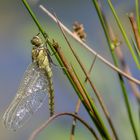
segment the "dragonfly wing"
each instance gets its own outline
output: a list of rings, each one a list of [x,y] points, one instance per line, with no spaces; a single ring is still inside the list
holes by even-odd
[[[11,104],[6,111],[3,117],[4,121],[4,124],[7,128],[15,130],[18,128],[20,128],[32,115],[33,114],[40,108],[47,95],[47,88],[48,84],[47,79],[45,75],[45,72],[38,68],[36,64],[34,63],[32,63],[27,69],[23,78],[20,85],[15,98],[12,102]]]

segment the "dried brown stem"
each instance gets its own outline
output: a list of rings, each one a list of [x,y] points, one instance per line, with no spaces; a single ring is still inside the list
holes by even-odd
[[[137,24],[135,20],[134,15],[135,14],[131,13],[129,15],[129,19],[134,33],[135,38],[137,45],[137,46],[140,52],[140,35],[138,29]]]
[[[67,37],[66,36],[64,31],[59,22],[58,18],[57,18],[55,14],[55,18],[57,19],[57,23],[66,41],[68,45],[76,59],[83,71],[86,77],[94,92],[100,104],[105,115],[112,130],[115,137],[116,137],[116,134],[115,129],[111,120],[111,118],[108,111],[106,106],[101,95],[94,85],[89,76],[84,65],[81,61],[76,53],[70,44],[70,42],[69,42]]]
[[[136,83],[136,84],[140,85],[140,81],[137,79],[127,74],[118,68],[116,67],[104,58],[101,56],[90,47],[82,41],[80,41],[82,40],[78,38],[80,37],[75,36],[66,26],[59,21],[60,24],[63,29],[71,36],[83,46],[81,47],[83,47],[89,51],[94,55],[97,55],[95,56],[111,68],[123,76],[129,80],[131,80],[131,81]],[[48,13],[48,17],[49,15],[56,23],[57,21],[57,20],[44,6],[40,5],[40,7],[47,15]]]
[[[84,91],[79,82],[73,71],[71,67],[68,63],[66,59],[63,54],[63,52],[62,52],[60,47],[59,47],[58,43],[54,42],[53,45],[54,48],[58,54],[62,61],[64,65],[64,66],[67,70],[67,71],[72,79],[73,79],[73,81],[75,84],[78,90],[86,104],[90,110],[91,111],[94,113],[90,104],[86,96]]]
[[[38,128],[33,132],[29,139],[30,140],[34,140],[39,133],[47,127],[49,123],[50,123],[55,119],[61,116],[71,116],[75,118],[81,122],[84,126],[88,128],[88,129],[92,134],[95,138],[96,140],[100,140],[99,139],[97,135],[93,129],[93,128],[89,126],[91,125],[89,125],[82,119],[76,115],[72,113],[69,113],[66,112],[62,113],[56,114],[51,117],[44,123]]]
[[[75,131],[76,123],[76,118],[74,116],[73,121],[71,131],[70,140],[74,140]],[[79,98],[76,105],[75,113],[73,114],[77,115],[81,104],[81,100]]]
[[[87,74],[88,74],[89,78],[90,76],[90,74],[92,70],[95,63],[97,56],[96,58],[96,54],[95,56],[92,63],[90,68]],[[87,82],[88,78],[86,76],[85,82]]]
[[[98,113],[98,112],[94,104],[89,97],[86,92],[85,89],[77,76],[75,72],[72,68],[68,63],[61,49],[58,44],[59,43],[55,43],[55,41],[53,46],[59,57],[60,57],[61,61],[66,69],[67,69],[67,71],[73,82],[79,93],[82,98],[81,101],[82,101],[84,105],[87,109],[90,115],[91,115],[94,122],[96,126],[101,133],[102,136],[104,137],[104,136],[108,138],[109,139],[111,139],[107,129],[104,124]]]
[[[73,118],[73,121],[71,131],[70,140],[74,140],[75,131],[76,125],[76,118]],[[80,108],[81,102],[81,101],[79,98],[76,105],[75,114],[76,115],[77,115]],[[89,76],[91,72],[96,59],[96,55],[95,57],[92,64],[88,73]],[[87,83],[87,77],[85,80],[85,83]]]

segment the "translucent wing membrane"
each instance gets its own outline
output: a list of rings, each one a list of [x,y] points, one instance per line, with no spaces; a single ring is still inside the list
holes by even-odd
[[[5,127],[6,127],[9,129],[16,130],[22,126],[23,126],[26,121],[40,108],[47,95],[47,90],[48,84],[45,72],[38,68],[35,63],[32,63],[27,69],[25,72],[25,73],[20,85],[16,96],[6,111],[3,117]]]

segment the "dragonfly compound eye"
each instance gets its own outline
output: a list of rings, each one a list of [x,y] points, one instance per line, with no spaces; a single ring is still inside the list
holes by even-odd
[[[32,45],[34,45],[38,47],[42,45],[42,41],[40,37],[38,36],[34,36],[31,41]]]

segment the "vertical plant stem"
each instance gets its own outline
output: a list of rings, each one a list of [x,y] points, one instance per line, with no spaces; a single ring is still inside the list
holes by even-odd
[[[133,44],[134,49],[139,60],[140,62],[140,52],[134,39],[131,37],[131,40]]]
[[[24,5],[28,11],[30,15],[34,21],[40,31],[44,37],[45,38],[47,38],[47,34],[46,33],[41,26],[35,15],[28,4],[26,0],[22,0],[22,1]]]
[[[59,20],[57,20],[58,25],[67,43],[69,47],[76,59],[84,73],[94,92],[95,92],[95,94],[99,102],[104,113],[111,128],[115,137],[117,137],[117,135],[113,124],[109,113],[105,104],[101,95],[97,90],[91,80],[89,76],[88,75],[88,74],[84,65],[81,61],[76,53],[70,44],[70,43],[67,38],[62,27],[61,26],[59,22]],[[57,18],[55,14],[56,20]]]
[[[117,60],[115,55],[114,52],[113,50],[112,52],[112,47],[111,42],[108,31],[108,23],[106,23],[106,20],[105,22],[103,17],[105,17],[104,13],[102,13],[98,4],[97,0],[92,0],[95,7],[100,20],[102,26],[107,40],[107,44],[108,43],[112,58],[116,67],[118,67],[118,60]],[[135,139],[138,140],[138,136],[134,122],[132,115],[131,109],[128,97],[126,88],[124,82],[122,75],[118,74],[120,86],[121,87],[124,99],[127,111],[131,126],[134,133]],[[113,6],[110,1],[111,0],[108,0],[109,4],[110,4],[111,8],[115,14],[116,16],[115,10],[112,8]],[[121,28],[122,30],[122,27]]]
[[[90,108],[89,113],[90,111],[93,115],[94,120],[93,118],[93,120],[95,123],[99,131],[102,136],[103,137],[109,140],[111,140],[111,138],[107,130],[107,129],[104,124],[94,104],[93,103],[92,101],[91,103],[90,97],[86,94],[84,93],[86,93],[85,90],[81,84],[78,77],[76,76],[78,75],[75,75],[70,67],[67,62],[65,57],[64,56],[59,46],[57,44],[55,45],[54,46],[56,51],[59,55],[59,56],[63,62],[64,64],[64,65],[72,78],[75,82],[75,83],[79,89],[80,92],[84,98],[84,99],[87,103],[86,104],[90,107],[89,110]]]
[[[76,118],[73,118],[72,126],[71,131],[70,140],[74,140],[75,131],[76,125],[76,121],[77,123]],[[82,100],[78,99],[75,110],[75,113],[73,114],[77,115],[80,108],[81,102],[81,101]],[[89,76],[92,69],[96,59],[96,55],[95,57],[92,64],[90,69],[88,73]],[[87,82],[87,77],[85,80],[85,85]]]
[[[75,131],[76,123],[76,118],[74,116],[71,129],[70,140],[74,140]],[[73,114],[77,115],[81,104],[81,101],[82,100],[78,99],[75,110],[75,113]]]
[[[116,45],[114,44],[115,45],[114,50],[117,56],[117,57],[119,60],[123,69],[127,74],[131,75],[130,69],[129,68],[125,61],[123,54],[120,47],[122,46],[120,46],[121,44],[120,43],[116,43]],[[128,81],[129,84],[133,93],[137,100],[138,105],[139,107],[140,98],[140,94],[138,93],[140,93],[138,88],[136,84],[130,81]],[[108,25],[109,29],[108,27],[109,31],[109,33],[112,41],[115,42],[115,40],[118,40],[113,31],[113,30],[110,25]],[[129,105],[129,103],[128,99],[129,98],[125,97],[127,101],[128,107]],[[129,113],[131,113],[131,108],[129,107]],[[131,119],[132,122],[133,120],[133,118],[129,118]],[[133,127],[135,127],[134,125]],[[140,107],[139,108],[140,110]]]
[[[136,55],[130,42],[125,31],[123,26],[122,25],[120,20],[112,4],[110,0],[107,0],[111,10],[115,18],[119,28],[120,28],[122,34],[129,49],[136,64],[139,69],[140,69],[140,64],[137,57],[136,56]]]
[[[136,13],[136,16],[138,28],[139,34],[140,32],[140,18],[139,11],[140,13],[139,8],[139,3],[140,5],[139,0],[135,0]]]
[[[120,81],[122,82],[120,82],[122,89],[122,90],[124,94],[123,94],[125,99],[125,103],[127,107],[127,110],[130,122],[133,130],[134,134],[136,140],[140,140],[139,139],[136,129],[132,115],[132,113],[129,101],[127,94],[127,93],[123,79],[121,75],[119,75]]]

